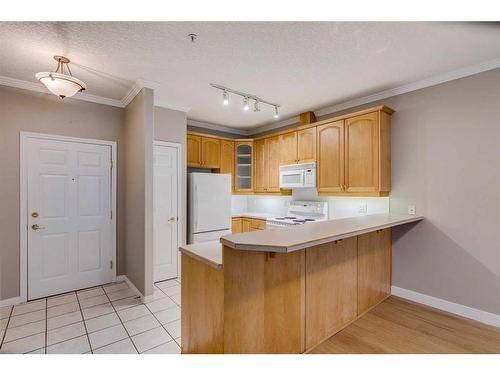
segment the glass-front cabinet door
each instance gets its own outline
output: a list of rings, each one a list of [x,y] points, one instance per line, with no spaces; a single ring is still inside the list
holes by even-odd
[[[253,150],[253,141],[236,141],[235,165],[236,169],[235,178],[235,192],[252,192],[252,172]]]

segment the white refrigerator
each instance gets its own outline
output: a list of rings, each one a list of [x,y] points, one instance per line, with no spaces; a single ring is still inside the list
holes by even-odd
[[[223,236],[231,233],[231,174],[194,173],[188,173],[188,243],[195,243],[216,240]]]

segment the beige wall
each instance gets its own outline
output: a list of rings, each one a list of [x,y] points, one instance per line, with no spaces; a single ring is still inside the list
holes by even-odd
[[[396,110],[392,123],[392,190],[390,196],[390,209],[394,212],[407,213],[407,204],[415,204],[417,213],[425,216],[425,220],[419,224],[395,229],[393,233],[393,285],[500,315],[500,69],[498,69],[390,98],[364,107],[383,103]]]
[[[182,164],[183,168],[182,175],[182,212],[178,213],[181,220],[183,237],[182,238],[182,244],[186,244],[187,201],[187,193],[186,158],[186,140],[187,122],[186,113],[161,107],[154,107],[154,138],[155,140],[180,143],[182,148]]]
[[[142,89],[125,109],[124,130],[125,147],[127,151],[125,157],[125,183],[126,187],[125,198],[126,213],[125,222],[125,237],[126,271],[127,276],[143,295],[149,295],[153,293],[153,227],[152,223],[153,213],[153,166],[152,162],[153,152],[153,91],[149,89]]]
[[[0,262],[0,300],[19,296],[19,140],[19,132],[24,131],[116,141],[118,154],[117,177],[118,184],[117,201],[117,273],[122,275],[125,271],[123,231],[124,219],[124,166],[122,162],[124,154],[123,145],[123,109],[71,99],[62,100],[51,94],[44,94],[0,86]]]

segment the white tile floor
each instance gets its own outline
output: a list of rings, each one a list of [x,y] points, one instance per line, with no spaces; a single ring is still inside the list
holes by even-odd
[[[82,354],[86,353],[101,354],[180,354],[180,279],[172,279],[155,284],[155,292],[151,301],[144,305],[126,283],[115,283],[52,297],[45,298],[14,306],[0,308],[0,354],[12,353],[43,354]]]

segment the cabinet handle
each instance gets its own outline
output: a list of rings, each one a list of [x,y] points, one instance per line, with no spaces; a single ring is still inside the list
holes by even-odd
[[[384,230],[382,229],[378,229],[377,231],[376,229],[376,233],[380,233]]]
[[[343,241],[343,239],[337,239],[339,240],[335,240],[334,243],[335,244],[339,243]]]

